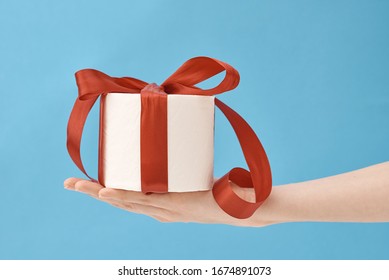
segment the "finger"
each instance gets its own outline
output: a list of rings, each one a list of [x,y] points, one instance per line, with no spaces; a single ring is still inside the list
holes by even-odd
[[[84,180],[80,178],[76,178],[72,177],[67,179],[64,181],[64,187],[69,190],[75,190],[74,187],[77,182],[82,180]]]
[[[128,210],[133,210],[141,208],[143,206],[145,206],[145,210],[147,208],[154,208],[158,210],[159,212],[163,213],[167,212],[165,208],[163,208],[151,205],[146,205],[130,202],[125,201],[121,201],[109,198],[99,198],[101,201],[106,202],[113,205],[120,205]]]
[[[98,194],[99,198],[104,199],[108,199],[126,202],[157,207],[163,208],[167,204],[168,196],[172,194],[165,193],[167,194],[158,194],[156,193],[147,195],[143,193],[134,191],[122,190],[105,188],[100,190]]]
[[[125,210],[131,212],[139,214],[143,214],[149,216],[157,216],[161,218],[161,220],[167,220],[167,218],[166,217],[174,215],[172,213],[165,209],[153,206],[139,204],[135,203],[127,202],[120,202],[116,200],[112,199],[105,198],[103,199],[99,199],[114,206]]]
[[[123,210],[127,210],[125,206],[122,204],[115,201],[101,200],[102,201],[107,203],[115,207]]]
[[[155,215],[151,216],[151,217],[158,221],[162,223],[164,223],[175,222],[172,220],[161,216]]]
[[[98,194],[100,190],[104,188],[103,186],[97,183],[92,182],[87,180],[80,180],[75,183],[74,188],[76,191],[84,193],[92,196],[96,198],[100,198]]]

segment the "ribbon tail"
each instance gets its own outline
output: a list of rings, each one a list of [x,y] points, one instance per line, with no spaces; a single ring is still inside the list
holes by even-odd
[[[86,120],[90,111],[98,98],[98,95],[94,98],[88,99],[82,101],[78,99],[76,100],[73,108],[68,122],[67,133],[67,146],[68,152],[73,161],[80,170],[90,179],[95,182],[98,182],[88,175],[82,163],[80,149],[83,130]]]
[[[249,218],[257,210],[270,194],[272,187],[272,179],[269,161],[262,145],[252,128],[249,125],[241,116],[225,104],[219,100],[215,98],[215,104],[227,118],[234,130],[237,136],[250,172],[242,168],[234,168],[229,172],[215,182],[212,192],[215,199],[219,206],[228,214],[236,218],[242,219]],[[249,188],[253,188],[255,193],[255,202],[248,202],[238,196],[232,189],[231,181],[240,187]]]

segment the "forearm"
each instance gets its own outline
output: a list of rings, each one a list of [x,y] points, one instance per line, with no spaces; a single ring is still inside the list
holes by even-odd
[[[272,223],[307,221],[350,222],[389,222],[389,162],[385,162],[377,165],[338,175],[310,181],[285,185],[274,187],[272,193],[267,200],[258,210],[248,222],[252,225],[262,225],[264,221]]]

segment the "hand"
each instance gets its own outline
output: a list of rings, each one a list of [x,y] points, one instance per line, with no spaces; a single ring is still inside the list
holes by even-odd
[[[65,188],[87,194],[97,199],[131,212],[148,215],[162,222],[189,222],[226,224],[238,226],[264,226],[277,223],[307,221],[338,222],[389,222],[389,161],[355,171],[315,180],[274,187],[269,197],[250,218],[241,220],[232,217],[221,210],[215,201],[211,191],[157,194],[146,195],[140,192],[111,189],[90,181],[74,178],[69,178],[64,182]],[[235,191],[239,196],[248,201],[253,201],[254,194],[252,189],[245,189],[233,186]]]
[[[264,221],[254,223],[252,219],[248,219],[242,220],[234,218],[225,213],[217,204],[214,199],[211,191],[200,191],[196,192],[155,194],[146,195],[140,192],[121,190],[106,188],[97,183],[86,180],[75,178],[69,178],[63,183],[66,189],[80,192],[124,210],[149,216],[161,222],[184,222],[213,223],[226,224],[238,226],[264,226],[271,223]],[[237,194],[248,201],[253,201],[254,197],[254,192],[250,189],[243,189],[236,186],[234,188]]]

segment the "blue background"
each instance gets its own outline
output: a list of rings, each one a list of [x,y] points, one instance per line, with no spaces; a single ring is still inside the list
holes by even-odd
[[[0,258],[9,259],[389,259],[389,224],[317,223],[282,224],[261,228],[241,228],[223,225],[164,224],[147,217],[122,211],[83,195],[63,190],[63,179],[73,176],[82,176],[70,160],[65,147],[67,119],[77,94],[73,73],[80,68],[96,68],[115,76],[133,76],[147,81],[160,83],[188,58],[200,55],[215,57],[230,63],[241,72],[241,85],[233,92],[223,94],[220,98],[243,115],[258,133],[271,161],[275,185],[317,178],[357,169],[389,159],[389,71],[389,1],[157,1],[1,1],[0,5],[0,171],[1,175],[0,216]],[[215,176],[220,176],[232,167],[245,164],[236,139],[226,121],[217,113]],[[98,113],[95,109],[87,123],[83,152],[87,167],[96,174]]]

